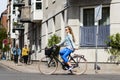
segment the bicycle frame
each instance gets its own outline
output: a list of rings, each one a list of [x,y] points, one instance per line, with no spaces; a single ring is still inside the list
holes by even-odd
[[[51,60],[51,62],[53,58],[63,66],[64,66],[64,63],[59,60],[54,54],[53,52],[50,56]],[[73,58],[70,54],[68,57],[68,59],[73,61],[75,63],[74,68],[78,66],[78,64]]]
[[[55,53],[53,53],[48,57],[50,57],[52,61],[53,58],[62,65],[64,64],[53,54]]]

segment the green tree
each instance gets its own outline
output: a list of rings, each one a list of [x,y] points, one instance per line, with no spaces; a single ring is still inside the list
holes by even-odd
[[[8,45],[5,45],[4,49],[3,47],[3,40],[6,39],[7,39],[7,32],[5,28],[1,27],[0,28],[0,49],[3,49],[1,50],[6,51],[8,47]]]

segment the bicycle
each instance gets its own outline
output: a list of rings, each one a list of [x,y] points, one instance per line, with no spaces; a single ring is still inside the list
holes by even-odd
[[[45,57],[41,58],[40,63],[39,61],[38,67],[39,71],[43,74],[52,74],[56,72],[54,71],[56,71],[58,67],[58,63],[60,63],[62,65],[62,69],[64,70],[68,70],[68,65],[67,65],[58,59],[58,56],[57,58],[55,52],[54,48],[55,46],[52,47],[53,50],[50,51],[52,51],[50,55],[46,55]],[[87,61],[84,56],[85,55],[80,55],[76,54],[73,56],[69,55],[68,58],[72,65],[73,65],[73,69],[71,70],[69,70],[71,74],[76,74],[77,75],[84,74],[86,72],[87,68]]]

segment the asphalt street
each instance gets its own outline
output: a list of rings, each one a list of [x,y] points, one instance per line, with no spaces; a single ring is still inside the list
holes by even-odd
[[[0,64],[0,80],[120,80],[120,75],[110,74],[91,74],[77,75],[62,74],[47,75],[42,75],[38,73],[27,73],[16,71],[12,69],[10,69],[7,67]]]

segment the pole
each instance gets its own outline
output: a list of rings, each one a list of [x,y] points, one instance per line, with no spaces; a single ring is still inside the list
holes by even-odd
[[[97,23],[96,32],[96,44],[95,57],[95,63],[94,67],[95,69],[95,73],[98,73],[97,69],[98,70],[99,69],[100,71],[100,67],[97,65],[98,53],[98,39],[99,27],[99,23],[98,25],[100,19],[101,21],[102,18],[102,5],[100,5],[96,7],[95,10],[95,22]]]
[[[98,43],[98,27],[99,29],[98,21],[97,21],[96,34],[96,44],[95,57],[95,73],[98,73],[97,68],[97,60],[98,54],[97,56],[98,52],[98,45],[97,47]]]
[[[12,33],[13,25],[13,0],[11,0],[11,4],[10,8],[11,6],[10,12],[11,10],[10,14],[11,18],[10,19],[10,37],[12,37],[12,35],[13,31]]]

